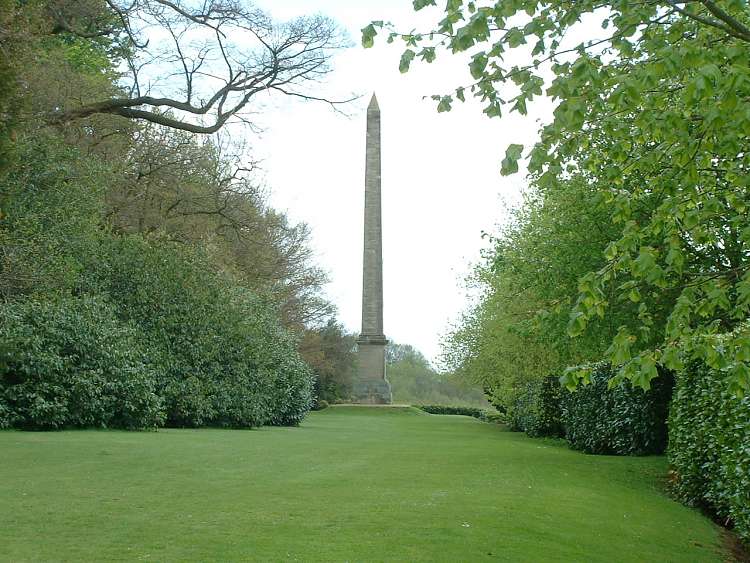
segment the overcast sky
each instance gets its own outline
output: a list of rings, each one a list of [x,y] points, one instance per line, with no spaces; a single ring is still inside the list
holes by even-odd
[[[337,56],[323,91],[332,96],[345,97],[353,92],[362,96],[343,116],[318,103],[281,102],[269,106],[262,114],[263,134],[252,137],[251,156],[260,158],[274,207],[286,211],[292,219],[310,224],[319,263],[331,273],[328,297],[337,305],[340,319],[350,331],[360,331],[361,305],[365,134],[365,109],[372,91],[376,91],[382,113],[382,179],[385,333],[393,341],[412,344],[432,359],[438,358],[440,337],[466,306],[463,280],[485,244],[481,231],[493,232],[504,219],[505,202],[517,201],[524,182],[523,176],[500,177],[500,164],[508,143],[531,143],[535,138],[538,125],[534,116],[508,116],[501,120],[484,117],[478,104],[457,105],[451,113],[437,114],[434,101],[422,97],[447,91],[470,80],[464,60],[444,54],[433,65],[415,64],[407,75],[397,71],[402,45],[387,46],[383,40],[367,51],[360,46],[360,29],[372,20],[392,20],[400,29],[427,28],[440,14],[414,14],[409,0],[352,1],[348,0],[262,0],[255,2],[280,20],[311,13],[325,13],[349,31],[354,46]],[[549,104],[538,111],[549,111]]]

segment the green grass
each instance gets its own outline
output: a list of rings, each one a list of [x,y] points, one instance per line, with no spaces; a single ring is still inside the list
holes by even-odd
[[[719,529],[702,515],[669,499],[661,490],[666,461],[661,457],[627,458],[586,456],[550,442],[534,440],[467,417],[429,415],[410,409],[339,407],[311,414],[301,427],[254,430],[162,430],[158,432],[74,431],[50,433],[0,432],[0,560],[86,561],[123,560],[472,561],[700,562],[722,560]]]

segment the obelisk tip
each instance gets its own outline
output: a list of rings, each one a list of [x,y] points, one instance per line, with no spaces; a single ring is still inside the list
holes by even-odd
[[[372,97],[368,106],[368,111],[377,110],[379,111],[379,107],[375,93],[373,93]]]

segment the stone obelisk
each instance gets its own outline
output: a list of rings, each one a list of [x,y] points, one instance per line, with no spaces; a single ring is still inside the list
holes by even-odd
[[[381,208],[381,163],[380,110],[374,93],[367,109],[364,228],[362,316],[362,329],[358,340],[357,363],[357,371],[353,386],[353,397],[355,402],[369,404],[390,404],[392,400],[391,390],[385,374],[385,349],[387,342],[383,329],[382,235]]]

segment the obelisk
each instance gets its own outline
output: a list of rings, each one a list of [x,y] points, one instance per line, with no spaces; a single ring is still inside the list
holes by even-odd
[[[380,110],[374,93],[367,109],[364,229],[362,315],[362,328],[357,343],[357,371],[353,385],[353,398],[355,402],[369,404],[390,404],[392,400],[391,390],[385,374],[385,349],[387,342],[383,329],[382,235],[381,208],[381,159]]]

